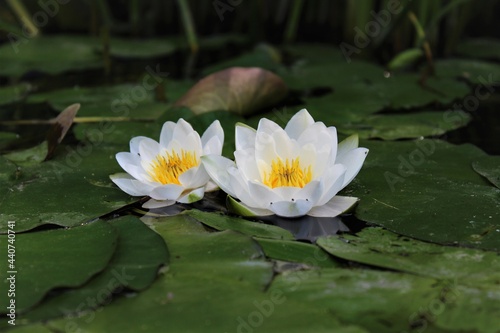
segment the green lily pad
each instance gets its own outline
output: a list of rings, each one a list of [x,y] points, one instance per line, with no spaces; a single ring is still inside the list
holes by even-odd
[[[47,155],[48,150],[48,146],[47,141],[43,141],[42,143],[31,148],[19,151],[8,153],[3,155],[5,159],[7,159],[17,165],[24,166],[36,165],[44,161]]]
[[[319,270],[292,272],[287,272],[276,277],[267,293],[271,293],[275,290],[283,291],[289,301],[303,301],[320,311],[335,315],[343,324],[354,324],[362,327],[372,332],[403,332],[410,329],[411,321],[411,315],[420,308],[424,308],[439,295],[439,287],[434,280],[421,278],[415,276],[385,272],[365,270],[356,270],[329,268]],[[411,299],[411,302],[405,302],[404,299]]]
[[[401,114],[378,114],[365,117],[358,121],[354,121],[346,123],[340,123],[337,128],[339,132],[349,135],[357,133],[360,138],[379,138],[385,140],[393,140],[405,138],[416,138],[442,135],[448,131],[463,127],[472,120],[470,115],[462,111],[453,111],[453,118],[448,120],[450,112],[432,111],[423,111]]]
[[[399,234],[441,244],[454,244],[492,250],[500,251],[500,235],[498,221],[500,221],[500,190],[491,186],[471,168],[471,163],[485,156],[481,150],[471,145],[456,146],[437,140],[419,140],[403,142],[388,142],[364,141],[359,145],[370,149],[370,153],[361,171],[354,181],[344,191],[344,195],[353,196],[361,199],[354,214],[360,219],[386,228]]]
[[[445,78],[447,77],[452,78],[460,78],[465,79],[471,83],[486,86],[486,87],[500,84],[500,65],[495,63],[478,60],[456,59],[448,59],[444,60],[435,61],[436,74],[438,77]],[[485,95],[485,92],[481,93]]]
[[[500,60],[500,40],[491,38],[475,38],[473,39],[466,39],[458,43],[455,49],[455,51],[458,55],[463,56],[488,60]]]
[[[265,238],[286,239],[294,239],[293,235],[289,231],[275,226],[262,223],[249,221],[242,218],[234,217],[216,213],[204,212],[197,210],[190,210],[185,213],[204,224],[217,230],[233,230],[247,235]]]
[[[174,331],[211,332],[252,330],[258,327],[259,332],[278,332],[284,329],[288,332],[303,332],[307,330],[317,332],[331,332],[332,328],[337,332],[365,332],[356,325],[340,323],[336,318],[336,314],[329,314],[317,307],[306,304],[301,300],[292,300],[278,290],[272,293],[263,292],[273,277],[272,265],[263,260],[263,254],[258,245],[250,237],[230,231],[209,233],[196,221],[185,215],[145,221],[166,240],[171,254],[171,260],[168,272],[164,273],[150,288],[132,298],[123,298],[112,303],[95,313],[95,317],[68,318],[49,322],[47,327],[62,330],[71,322],[81,329],[97,333],[110,331],[133,332],[140,330],[148,332],[160,332],[167,328]]]
[[[464,83],[448,78],[439,78],[430,77],[426,79],[425,84],[419,83],[420,77],[418,74],[398,74],[385,79],[379,80],[373,83],[377,86],[381,94],[390,101],[390,107],[394,109],[403,109],[421,107],[435,103],[445,105],[452,103],[454,100],[463,98],[471,92],[469,87]]]
[[[47,102],[55,109],[61,111],[65,109],[68,105],[75,103],[81,103],[81,108],[78,113],[78,117],[104,117],[134,119],[146,119],[151,120],[155,119],[163,113],[167,108],[167,104],[154,101],[154,88],[164,79],[149,77],[147,85],[135,84],[121,84],[112,86],[96,87],[89,88],[76,86],[72,88],[63,89],[30,95],[26,103],[42,103]]]
[[[65,226],[74,226],[109,212],[131,202],[131,197],[115,187],[109,179],[109,175],[121,170],[115,159],[115,154],[128,148],[125,142],[122,147],[98,145],[80,145],[76,147],[60,147],[54,159],[29,167],[11,168],[7,162],[0,159],[0,171],[2,175],[0,179],[6,179],[7,192],[0,203],[0,233],[6,233],[6,221],[16,221],[17,231],[25,231],[43,224],[55,224]]]
[[[8,330],[7,332],[12,333],[52,333],[52,331],[45,326],[41,324],[33,324],[35,325],[31,325],[16,327],[15,326]]]
[[[345,234],[341,237],[323,237],[318,239],[317,244],[334,256],[347,260],[361,263],[415,274],[439,279],[456,280],[460,283],[474,286],[479,285],[493,284],[500,279],[500,258],[496,253],[473,249],[448,247],[420,241],[401,236],[380,228],[366,228],[356,235]]]
[[[257,241],[262,248],[266,256],[271,259],[299,263],[303,263],[312,267],[335,267],[339,266],[338,262],[333,259],[332,257],[325,253],[322,249],[315,245],[296,241],[280,240],[264,238],[256,238]]]
[[[26,94],[30,91],[31,87],[30,85],[25,83],[20,83],[22,84],[8,86],[6,87],[1,87],[0,90],[0,105],[8,104],[22,100]]]
[[[495,333],[500,324],[499,316],[490,315],[499,311],[500,290],[496,287],[485,288],[479,285],[474,287],[461,285],[451,281],[440,281],[408,274],[361,269],[343,269],[333,268],[310,271],[287,272],[278,276],[267,292],[282,291],[287,298],[287,302],[298,301],[307,302],[308,305],[338,318],[344,325],[351,324],[359,326],[371,332],[408,332],[424,328],[429,332],[469,331]]]
[[[494,185],[498,188],[500,188],[500,156],[483,156],[483,157],[473,162],[472,166],[475,171],[490,181]]]
[[[0,67],[0,75],[19,77],[28,72],[34,70],[49,74],[59,74],[68,71],[73,71],[103,68],[103,62],[101,56],[94,51],[100,44],[99,38],[88,36],[66,35],[56,35],[54,36],[42,36],[30,39],[19,36],[18,42],[13,44],[7,43],[0,46],[0,63],[9,65]]]
[[[158,268],[162,265],[166,264],[168,260],[168,252],[163,239],[135,217],[127,216],[107,222],[118,232],[118,244],[116,250],[107,267],[87,283],[79,288],[68,290],[62,293],[51,296],[39,305],[25,314],[21,315],[19,319],[31,322],[65,316],[75,315],[108,303],[117,296],[113,295],[125,288],[132,290],[139,291],[148,287],[156,279]]]
[[[15,282],[15,304],[17,313],[21,313],[39,302],[46,293],[52,289],[59,287],[76,287],[82,285],[94,275],[106,267],[115,250],[118,237],[113,227],[102,221],[89,224],[71,229],[60,229],[21,234],[16,234],[14,242],[7,242],[12,238],[5,235],[0,235],[5,250],[8,245],[15,246],[15,263],[9,263],[4,259],[0,264],[1,272],[7,272],[1,284],[2,294],[7,296],[8,278],[14,276]],[[9,298],[3,296],[0,301],[1,308],[4,314],[9,304]],[[17,222],[13,229],[17,232]],[[17,273],[7,273],[10,271],[17,271]]]

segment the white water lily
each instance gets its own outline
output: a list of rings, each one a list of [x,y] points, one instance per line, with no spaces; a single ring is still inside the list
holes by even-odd
[[[220,155],[223,147],[224,133],[219,121],[214,121],[200,137],[190,124],[181,118],[177,123],[169,121],[164,124],[161,131],[159,142],[143,136],[132,138],[130,142],[130,152],[120,152],[115,156],[120,165],[127,173],[116,174],[109,177],[122,190],[131,196],[148,196],[152,198],[142,206],[146,208],[156,208],[171,205],[176,202],[185,203],[191,203],[202,199],[205,192],[217,189],[216,185],[212,182],[204,167],[201,163],[201,157],[207,154]]]
[[[293,116],[284,129],[272,121],[264,118],[260,120],[257,130],[238,123],[236,127],[236,141],[235,162],[219,155],[207,155],[202,158],[203,164],[214,182],[223,190],[230,195],[228,202],[233,210],[244,216],[261,216],[274,214],[285,217],[297,217],[305,215],[328,217],[336,216],[346,211],[357,202],[357,198],[339,196],[335,195],[351,182],[360,170],[368,152],[367,148],[358,148],[358,138],[355,134],[337,145],[337,133],[335,127],[328,127],[322,122],[316,122],[304,108]]]

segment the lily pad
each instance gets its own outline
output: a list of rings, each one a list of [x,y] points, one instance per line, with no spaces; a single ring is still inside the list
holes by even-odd
[[[204,212],[197,210],[190,210],[185,213],[204,224],[217,230],[233,230],[247,235],[265,238],[286,239],[293,239],[292,234],[286,230],[275,226],[262,223],[249,221],[241,218],[224,215],[216,213]]]
[[[71,289],[59,294],[53,295],[46,299],[38,306],[24,314],[18,319],[32,321],[44,320],[64,316],[76,315],[87,310],[94,310],[99,306],[107,304],[124,288],[137,291],[145,289],[153,282],[157,275],[158,268],[168,262],[168,252],[163,239],[135,217],[127,216],[107,222],[118,232],[118,242],[116,250],[107,267],[101,272],[84,285],[76,289]]]
[[[42,103],[47,102],[55,109],[61,111],[65,109],[68,105],[75,103],[81,103],[81,108],[78,114],[79,117],[103,117],[131,119],[146,119],[151,120],[155,119],[163,113],[167,108],[167,104],[154,101],[154,88],[161,82],[149,75],[148,87],[151,89],[146,89],[146,85],[136,84],[123,84],[111,86],[97,87],[79,87],[79,86],[30,95],[26,103]],[[159,77],[158,80],[164,80]]]
[[[486,87],[500,85],[500,65],[495,63],[478,60],[458,59],[447,59],[445,60],[440,60],[435,62],[436,74],[438,77],[459,78],[465,79],[471,83],[486,86]]]
[[[42,36],[29,39],[19,35],[16,43],[5,43],[0,46],[0,63],[9,65],[0,67],[0,75],[19,77],[30,71],[37,71],[53,75],[62,73],[68,71],[74,71],[90,69],[99,69],[103,68],[103,62],[101,56],[94,51],[100,44],[99,38],[89,36],[67,35],[56,35],[54,36]]]
[[[354,121],[346,123],[340,123],[337,129],[340,132],[348,135],[357,133],[360,138],[379,138],[385,140],[393,140],[405,138],[416,138],[442,135],[448,131],[463,127],[472,120],[470,115],[462,111],[456,110],[453,114],[453,118],[449,117],[449,111],[423,111],[401,114],[378,114],[365,117],[358,121]]]
[[[267,257],[276,260],[301,263],[314,267],[336,267],[340,264],[336,261],[323,250],[316,245],[295,241],[281,240],[262,238],[256,238],[257,241],[262,248]]]
[[[280,101],[286,96],[288,90],[282,79],[273,73],[263,69],[254,67],[253,68],[233,67],[212,74],[202,79],[197,83],[180,99],[174,104],[177,106],[184,106],[189,108],[196,114],[217,110],[233,111],[241,115],[248,115],[266,107],[271,106]]]
[[[498,188],[500,188],[500,156],[483,156],[483,157],[473,162],[472,166],[475,171],[490,181],[494,185]]]
[[[149,332],[163,331],[166,327],[174,331],[194,331],[212,332],[253,330],[256,326],[260,332],[276,332],[284,329],[288,332],[303,332],[310,329],[316,332],[331,332],[332,328],[339,332],[364,333],[357,325],[340,323],[336,318],[336,314],[329,314],[317,307],[306,304],[301,300],[293,300],[279,290],[272,293],[263,292],[273,277],[272,265],[263,260],[263,254],[258,245],[250,237],[230,231],[207,233],[200,224],[185,214],[174,217],[145,221],[166,240],[171,254],[171,261],[168,272],[164,274],[148,289],[132,298],[122,298],[103,308],[90,321],[88,317],[62,319],[49,322],[48,328],[63,330],[70,322],[82,329],[98,333],[111,331],[134,332],[141,330]]]
[[[359,144],[370,149],[370,153],[361,171],[354,181],[344,191],[343,195],[354,196],[361,199],[354,214],[360,219],[386,228],[399,234],[441,244],[453,244],[500,251],[500,199],[500,190],[489,185],[482,177],[472,170],[471,163],[486,155],[481,150],[471,145],[456,146],[439,140],[419,140],[403,142],[388,142],[364,141]]]
[[[288,302],[306,300],[310,306],[336,317],[345,325],[353,324],[372,332],[410,332],[419,328],[425,328],[427,332],[469,331],[495,333],[500,324],[500,319],[491,313],[498,313],[500,296],[498,287],[488,289],[478,285],[474,287],[465,286],[449,281],[440,281],[408,274],[362,269],[350,269],[326,268],[314,271],[287,272],[278,276],[267,292],[272,293],[278,290],[285,294]],[[411,298],[411,302],[405,301]]]
[[[94,275],[106,267],[116,248],[118,237],[113,227],[102,221],[89,224],[69,229],[60,229],[21,234],[17,234],[13,243],[7,242],[11,238],[6,235],[0,235],[5,248],[8,244],[15,246],[15,263],[9,267],[6,259],[0,263],[1,272],[16,271],[18,273],[9,273],[3,279],[1,286],[2,294],[7,295],[8,278],[14,276],[15,282],[15,298],[16,312],[21,313],[39,302],[49,290],[59,287],[76,287],[82,285]],[[2,297],[0,301],[2,312],[7,308],[10,300],[6,297]],[[17,231],[17,221],[13,231]]]
[[[457,44],[455,50],[458,55],[463,56],[488,60],[500,60],[500,40],[491,38],[476,38],[472,39],[466,39]]]
[[[109,175],[121,170],[115,159],[115,154],[127,148],[127,143],[120,147],[88,144],[75,147],[59,147],[65,152],[56,154],[55,158],[35,166],[15,168],[10,167],[5,161],[0,160],[0,165],[4,164],[5,168],[0,166],[1,178],[6,179],[7,192],[0,203],[0,233],[6,233],[6,221],[16,221],[17,231],[25,231],[43,224],[55,224],[65,226],[74,226],[109,212],[131,202],[131,197],[115,187],[109,179]]]
[[[30,91],[31,87],[29,84],[23,83],[22,84],[14,85],[9,86],[0,88],[0,105],[8,104],[22,100],[29,91]]]
[[[404,237],[380,228],[366,228],[356,235],[345,234],[340,237],[324,237],[318,239],[317,244],[332,255],[346,260],[358,262],[369,265],[391,269],[439,279],[450,280],[456,279],[460,284],[468,284],[473,286],[490,284],[494,285],[500,278],[500,258],[496,253],[473,249],[441,246]]]

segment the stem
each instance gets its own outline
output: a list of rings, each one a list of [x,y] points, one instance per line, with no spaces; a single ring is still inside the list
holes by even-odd
[[[302,0],[294,0],[292,6],[290,19],[288,20],[286,29],[285,30],[285,31],[284,39],[285,43],[293,42],[291,41],[295,40],[299,21],[300,20],[300,16],[304,1]]]
[[[191,50],[192,53],[196,53],[198,51],[199,47],[196,33],[191,12],[187,0],[177,0],[179,6],[184,27]]]
[[[33,22],[31,18],[29,13],[24,5],[21,1],[22,0],[7,0],[7,2],[18,18],[22,23],[28,32],[30,37],[34,37],[38,35],[39,34],[39,30]]]

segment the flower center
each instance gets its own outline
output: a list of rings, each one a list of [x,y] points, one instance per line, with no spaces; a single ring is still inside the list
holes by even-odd
[[[155,160],[150,164],[151,168],[149,173],[153,180],[162,184],[175,184],[180,185],[179,176],[189,169],[198,165],[199,163],[194,152],[182,150],[180,154],[172,150],[171,152],[166,152],[166,154],[158,154]]]
[[[301,168],[300,162],[299,158],[284,161],[279,158],[272,161],[270,174],[264,173],[264,178],[263,183],[271,188],[281,187],[285,186],[302,188],[313,179],[312,178],[311,165],[306,168]]]

